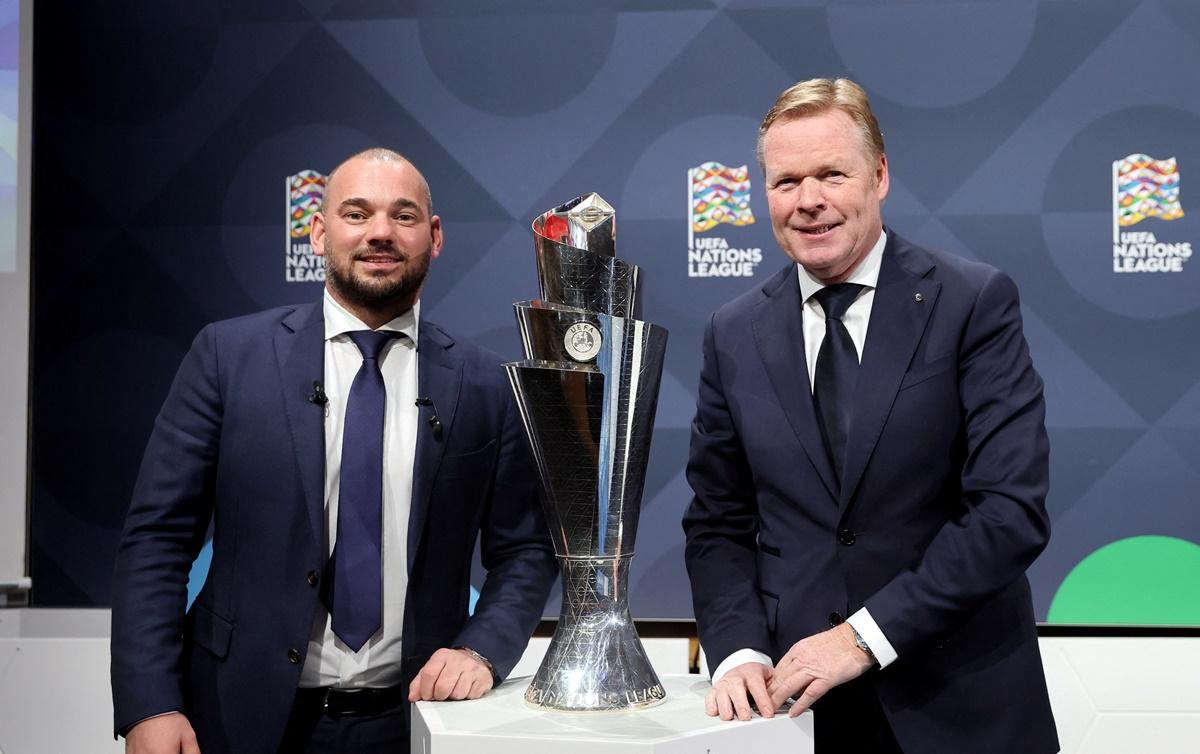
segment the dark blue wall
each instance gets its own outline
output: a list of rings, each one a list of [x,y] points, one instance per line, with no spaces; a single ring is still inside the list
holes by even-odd
[[[753,149],[757,123],[778,92],[800,78],[849,75],[867,88],[885,132],[893,174],[884,220],[911,240],[991,263],[1012,275],[1022,291],[1028,339],[1046,383],[1053,454],[1053,543],[1031,572],[1039,616],[1044,618],[1061,581],[1090,553],[1113,541],[1151,533],[1200,543],[1200,348],[1200,261],[1172,273],[1118,273],[1113,271],[1111,163],[1135,152],[1178,160],[1185,217],[1176,221],[1147,220],[1132,228],[1175,242],[1200,242],[1200,211],[1191,188],[1200,178],[1200,7],[1186,0],[1060,0],[997,2],[591,2],[583,12],[561,1],[400,3],[365,0],[270,0],[241,2],[37,5],[35,48],[32,570],[37,605],[103,605],[109,602],[111,559],[144,443],[174,370],[196,331],[207,321],[319,296],[319,283],[287,283],[285,177],[305,169],[325,171],[351,151],[383,144],[406,152],[428,177],[448,241],[424,295],[424,315],[514,358],[520,350],[509,304],[537,296],[529,221],[537,214],[580,193],[596,190],[618,209],[620,254],[645,271],[645,318],[668,327],[671,335],[631,589],[638,618],[690,618],[679,518],[690,497],[683,471],[704,325],[710,311],[785,264],[771,237]],[[708,161],[751,166],[753,226],[721,225],[697,236],[763,252],[753,278],[689,278],[686,171]]]

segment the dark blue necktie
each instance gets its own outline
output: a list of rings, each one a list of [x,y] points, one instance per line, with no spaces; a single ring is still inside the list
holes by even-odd
[[[837,477],[840,483],[845,454],[846,443],[852,415],[852,398],[859,366],[859,357],[850,335],[842,321],[843,317],[864,286],[856,284],[842,283],[826,287],[813,294],[825,312],[826,333],[818,354],[814,377],[814,399],[824,440]]]
[[[384,421],[386,393],[378,358],[388,342],[404,334],[390,331],[356,331],[348,334],[362,354],[363,362],[354,379],[348,396],[343,433],[336,540],[333,555],[332,626],[334,633],[356,653],[379,629],[382,623],[382,490]]]

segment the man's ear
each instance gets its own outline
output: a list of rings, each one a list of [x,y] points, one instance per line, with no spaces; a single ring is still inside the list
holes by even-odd
[[[444,235],[440,217],[437,215],[433,215],[430,220],[431,234],[431,258],[436,259],[441,253],[444,243]]]
[[[313,214],[310,223],[310,242],[313,252],[318,256],[324,256],[324,245],[325,225],[322,211]]]
[[[875,170],[876,188],[878,200],[882,203],[888,194],[890,184],[887,155],[880,155],[878,164]]]

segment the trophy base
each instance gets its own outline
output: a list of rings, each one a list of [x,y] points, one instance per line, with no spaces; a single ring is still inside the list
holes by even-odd
[[[566,711],[611,711],[648,708],[665,701],[665,691],[650,663],[628,610],[628,573],[632,554],[618,557],[560,557],[563,587],[562,611],[548,650],[525,695],[525,702],[534,707]]]

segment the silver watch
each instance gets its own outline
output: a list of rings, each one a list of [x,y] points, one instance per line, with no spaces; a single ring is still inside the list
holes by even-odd
[[[857,630],[851,625],[856,646],[866,654],[874,664],[878,664],[877,659],[869,646]]]

